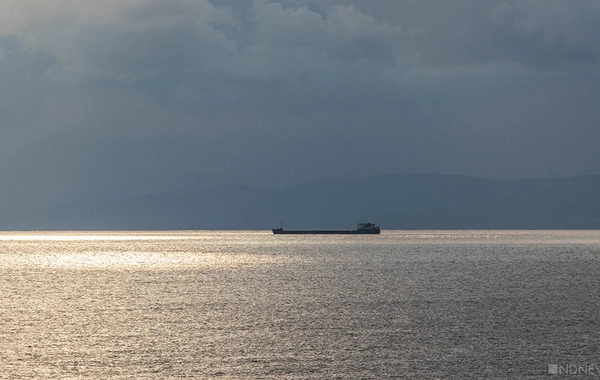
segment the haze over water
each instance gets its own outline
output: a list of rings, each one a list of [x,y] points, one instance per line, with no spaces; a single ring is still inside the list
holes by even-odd
[[[0,378],[202,378],[245,379],[268,378],[329,379],[378,378],[561,378],[548,373],[549,365],[600,365],[598,304],[600,300],[600,231],[384,231],[378,236],[277,236],[265,231],[199,232],[41,232],[0,234],[0,342]]]

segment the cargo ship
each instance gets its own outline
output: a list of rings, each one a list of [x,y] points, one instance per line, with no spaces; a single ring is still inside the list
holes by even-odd
[[[380,234],[380,230],[379,226],[373,223],[369,222],[364,222],[358,224],[357,228],[352,230],[340,230],[336,229],[328,230],[284,230],[281,224],[280,228],[272,229],[273,234],[341,234],[345,235],[350,234]]]

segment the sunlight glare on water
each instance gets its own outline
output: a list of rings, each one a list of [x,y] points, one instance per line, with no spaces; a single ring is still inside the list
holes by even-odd
[[[594,364],[598,362],[600,265],[600,231],[384,231],[380,236],[279,236],[266,231],[209,231],[78,232],[0,232],[0,342],[0,377],[19,379],[91,378],[96,379],[230,378],[235,379],[278,378],[296,379],[467,378],[546,378],[549,364]]]
[[[0,266],[5,268],[28,267],[74,269],[137,269],[142,270],[198,268],[204,266],[257,265],[272,262],[274,257],[265,255],[251,255],[237,250],[225,251],[221,238],[229,236],[232,232],[222,232],[217,239],[214,234],[205,234],[190,232],[106,232],[70,232],[59,232],[11,234],[7,233],[0,234],[0,241],[12,254],[8,256],[4,255],[0,256]],[[193,241],[193,244],[185,244]]]

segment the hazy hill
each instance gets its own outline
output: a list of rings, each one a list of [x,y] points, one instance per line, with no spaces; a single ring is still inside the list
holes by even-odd
[[[193,192],[161,194],[109,202],[67,206],[50,210],[9,223],[5,222],[5,228],[28,229],[266,229],[278,226],[281,218],[286,228],[352,228],[364,216],[379,223],[384,229],[600,229],[600,176],[583,176],[557,179],[501,180],[458,176],[418,174],[384,176],[364,179],[328,179],[314,182],[280,191],[272,191],[244,185],[220,185]]]

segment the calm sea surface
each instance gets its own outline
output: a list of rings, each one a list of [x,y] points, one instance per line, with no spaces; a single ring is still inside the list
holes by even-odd
[[[378,236],[276,236],[268,232],[178,232],[64,232],[0,233],[0,378],[146,379],[191,378],[251,379],[270,378],[299,379],[330,379],[595,378],[600,378],[600,231],[384,231]],[[564,373],[576,370],[579,376]]]

